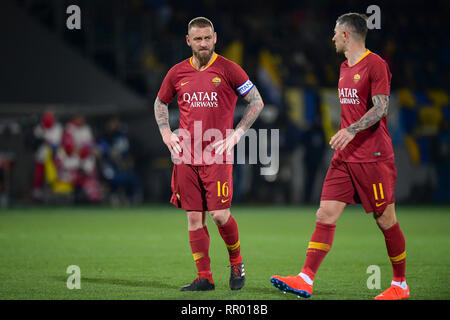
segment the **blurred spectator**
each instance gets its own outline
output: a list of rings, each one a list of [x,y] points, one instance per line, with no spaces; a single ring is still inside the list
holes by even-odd
[[[68,194],[73,192],[74,188],[74,184],[80,164],[79,158],[75,151],[75,146],[73,138],[69,135],[66,135],[62,140],[61,146],[55,151],[55,155],[52,157],[47,155],[45,163],[46,180],[49,184],[53,192],[61,194]]]
[[[50,194],[48,192],[58,195],[73,195],[76,201],[80,201],[87,200],[91,202],[100,202],[102,199],[102,194],[96,168],[96,159],[93,151],[94,141],[92,131],[89,126],[85,123],[83,116],[76,116],[67,123],[64,128],[55,118],[53,112],[47,111],[43,115],[39,125],[35,127],[33,134],[40,144],[36,153],[36,159],[32,194],[34,199],[41,200]]]
[[[96,203],[102,201],[102,194],[95,166],[95,157],[88,147],[83,148],[77,152],[74,138],[69,134],[65,134],[62,140],[62,145],[57,150],[54,159],[48,157],[45,164],[46,176],[53,192],[61,194],[74,194],[76,202],[82,202],[85,200]]]
[[[101,153],[101,167],[102,175],[110,187],[110,200],[111,204],[116,205],[123,203],[130,203],[135,204],[137,200],[138,190],[138,178],[134,171],[134,159],[131,152],[129,139],[127,133],[126,127],[120,121],[118,117],[113,117],[107,122],[106,131],[103,138],[99,141],[98,145]]]
[[[65,126],[64,131],[64,135],[71,135],[74,141],[76,152],[82,152],[83,149],[88,150],[92,150],[95,143],[95,140],[90,126],[85,122],[85,118],[81,115],[77,115],[70,120]]]
[[[34,128],[34,136],[40,143],[35,155],[35,163],[32,197],[37,200],[41,200],[43,196],[44,174],[44,163],[48,152],[53,155],[61,142],[63,127],[55,118],[54,112],[46,111],[43,115],[39,124]]]
[[[95,139],[91,127],[86,123],[84,115],[75,115],[66,125],[63,135],[63,139],[73,140],[73,147],[79,162],[73,182],[75,189],[75,201],[80,202],[87,200],[93,202],[100,202],[103,197],[100,184],[98,172],[96,166],[95,143]]]

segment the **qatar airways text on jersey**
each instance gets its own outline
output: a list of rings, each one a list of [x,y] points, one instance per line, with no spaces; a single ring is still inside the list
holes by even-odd
[[[357,89],[351,88],[338,88],[338,92],[341,105],[342,104],[360,104],[359,98],[357,93]]]
[[[183,101],[189,104],[190,107],[198,108],[199,107],[212,107],[217,108],[218,106],[217,92],[212,91],[214,92],[193,92],[191,93],[187,92],[183,93]]]

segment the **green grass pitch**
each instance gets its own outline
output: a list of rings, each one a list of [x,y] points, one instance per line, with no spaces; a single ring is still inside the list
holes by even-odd
[[[211,238],[210,255],[216,290],[211,292],[180,293],[179,288],[195,278],[196,272],[189,246],[185,213],[169,205],[114,209],[102,207],[45,207],[4,209],[0,211],[0,299],[140,299],[241,300],[253,300],[298,299],[292,295],[284,295],[272,286],[268,278],[275,274],[285,275],[298,273],[303,265],[307,245],[314,228],[316,207],[250,206],[232,206],[232,212],[239,224],[241,245],[247,279],[245,287],[239,292],[231,291],[228,286],[229,272],[227,251],[215,225],[209,216],[207,221]],[[371,215],[365,214],[361,206],[350,206],[345,210],[337,224],[336,233],[332,249],[325,259],[316,277],[312,300],[325,299],[370,299],[389,286],[392,276],[392,269],[387,256],[384,240]],[[407,279],[411,292],[411,299],[450,299],[450,208],[434,206],[411,207],[398,205],[397,215],[406,239],[407,253]],[[69,275],[65,272],[69,265],[78,265],[81,271],[81,289],[68,290],[66,284]],[[371,265],[378,265],[381,271],[381,290],[367,288],[367,268]]]

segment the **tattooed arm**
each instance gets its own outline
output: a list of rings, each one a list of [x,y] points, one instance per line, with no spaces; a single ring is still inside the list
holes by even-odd
[[[169,120],[168,105],[164,103],[157,97],[154,104],[154,111],[156,120],[161,134],[168,128],[170,130],[169,124]]]
[[[368,128],[372,126],[382,119],[383,117],[387,115],[388,109],[389,100],[389,96],[380,94],[372,97],[372,99],[374,106],[370,109],[357,121],[348,127],[340,130],[331,138],[330,143],[331,147],[336,150],[340,149],[340,150],[344,149],[347,145],[355,136],[359,132]]]
[[[381,95],[376,95],[372,97],[373,105],[374,105],[361,119],[350,125],[347,129],[351,134],[355,134],[370,127],[387,115],[388,109],[389,100],[389,96],[380,94]]]
[[[241,120],[236,127],[233,134],[220,141],[215,142],[213,146],[216,150],[216,154],[222,154],[225,150],[228,154],[238,142],[241,138],[252,125],[258,117],[262,110],[264,106],[263,99],[255,85],[250,91],[244,98],[244,99],[248,104],[244,112],[244,114]]]
[[[236,130],[242,130],[244,134],[250,128],[257,118],[261,112],[264,106],[261,95],[255,85],[250,91],[244,98],[244,99],[248,104],[244,112],[243,118],[241,120],[237,125]]]
[[[170,152],[174,152],[177,153],[181,152],[181,148],[178,137],[170,131],[169,119],[168,104],[164,103],[157,97],[154,104],[154,110],[156,121],[158,125],[160,132],[164,142],[168,148]]]

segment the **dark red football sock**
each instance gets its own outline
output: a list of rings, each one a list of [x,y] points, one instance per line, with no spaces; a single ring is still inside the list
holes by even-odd
[[[206,226],[204,227],[193,231],[189,231],[189,240],[194,259],[198,272],[198,276],[202,278],[208,278],[213,284],[212,273],[210,267],[210,261],[209,252],[210,240],[208,232]]]
[[[242,258],[240,252],[240,245],[238,227],[234,218],[231,214],[229,218],[225,224],[218,226],[218,230],[226,245],[229,255],[230,263],[233,264],[242,262]]]
[[[385,238],[385,241],[389,258],[392,264],[393,270],[393,280],[399,282],[405,281],[405,268],[406,264],[405,257],[406,259],[405,243],[405,239],[398,222],[387,230],[382,230]]]
[[[318,269],[321,263],[330,249],[332,245],[336,226],[335,224],[328,224],[317,222],[316,223],[315,229],[308,246],[305,263],[301,272],[309,276],[313,280]]]

